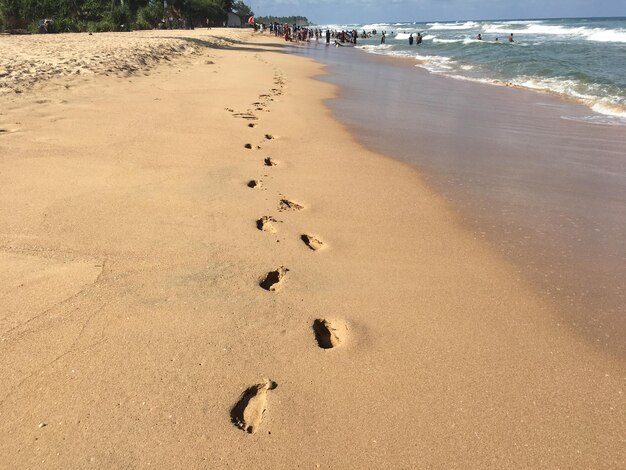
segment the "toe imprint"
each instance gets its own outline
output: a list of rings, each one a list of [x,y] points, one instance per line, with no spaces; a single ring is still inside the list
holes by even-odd
[[[267,394],[269,390],[273,390],[277,387],[277,383],[266,379],[263,383],[257,384],[250,387],[243,393],[239,400],[231,410],[231,419],[234,424],[241,429],[251,434],[255,433],[258,429],[262,422],[266,411],[267,403]]]

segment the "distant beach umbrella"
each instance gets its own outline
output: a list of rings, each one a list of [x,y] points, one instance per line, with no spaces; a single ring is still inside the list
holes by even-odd
[[[254,24],[255,22],[255,18],[254,16],[250,16],[248,19],[248,24]]]

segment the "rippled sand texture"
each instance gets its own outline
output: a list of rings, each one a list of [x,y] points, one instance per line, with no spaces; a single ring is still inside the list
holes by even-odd
[[[129,33],[99,33],[91,35],[87,33],[73,34],[14,36],[0,36],[0,93],[21,92],[34,85],[50,79],[75,75],[96,74],[127,76],[136,73],[143,74],[161,62],[168,62],[177,57],[198,53],[205,46],[221,47],[229,42],[223,38],[203,36],[185,31],[168,31],[164,32],[141,31]],[[197,41],[208,41],[204,45]]]

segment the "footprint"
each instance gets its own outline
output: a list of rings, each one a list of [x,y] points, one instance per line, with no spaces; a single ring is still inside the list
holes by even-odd
[[[279,203],[279,211],[292,210],[296,211],[304,209],[304,206],[301,205],[295,202],[287,200],[288,199],[281,199]]]
[[[271,140],[275,138],[273,135],[269,134],[265,134],[265,138],[268,140]]]
[[[249,122],[248,127],[252,128],[256,127],[257,124],[255,123],[250,123]]]
[[[271,216],[263,216],[263,217],[257,220],[256,223],[258,230],[264,231],[272,233],[276,233],[277,229],[276,228],[272,222],[276,222],[278,221]]]
[[[252,144],[248,143],[243,146],[247,149],[252,149]]]
[[[261,281],[259,285],[264,289],[272,292],[276,290],[281,287],[284,278],[286,274],[289,270],[282,266],[273,271],[268,272],[265,278]]]
[[[239,112],[241,113],[234,113],[233,116],[248,120],[258,120],[258,117],[257,117],[253,114],[249,112],[243,113]]]
[[[267,406],[267,394],[269,390],[273,390],[277,388],[277,383],[273,381],[265,379],[263,383],[254,385],[245,390],[239,400],[231,410],[231,421],[239,428],[253,435],[259,428],[262,422]]]
[[[318,346],[323,349],[330,349],[338,346],[345,341],[347,335],[348,327],[344,322],[339,320],[331,321],[324,319],[316,319],[313,323],[313,329]]]
[[[267,166],[276,166],[278,163],[270,157],[268,157],[264,159],[264,165]]]
[[[234,109],[230,108],[229,109],[228,107],[224,109],[229,112],[234,113]]]
[[[260,189],[262,186],[262,181],[260,180],[250,180],[247,184],[248,187],[251,188],[256,189]]]
[[[316,251],[321,249],[324,248],[324,243],[314,236],[303,234],[302,236],[301,234],[301,239],[311,250]]]

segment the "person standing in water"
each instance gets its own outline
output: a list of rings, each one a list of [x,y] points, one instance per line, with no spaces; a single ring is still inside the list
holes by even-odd
[[[411,33],[409,37],[409,45],[413,45],[414,41],[413,34]]]
[[[421,33],[419,32],[417,33],[417,37],[416,44],[418,45],[422,43],[422,38],[423,40]]]
[[[381,44],[385,44],[385,32],[382,32],[381,40]]]
[[[508,40],[511,43],[515,42],[514,41],[513,37],[513,33],[510,33]]]

